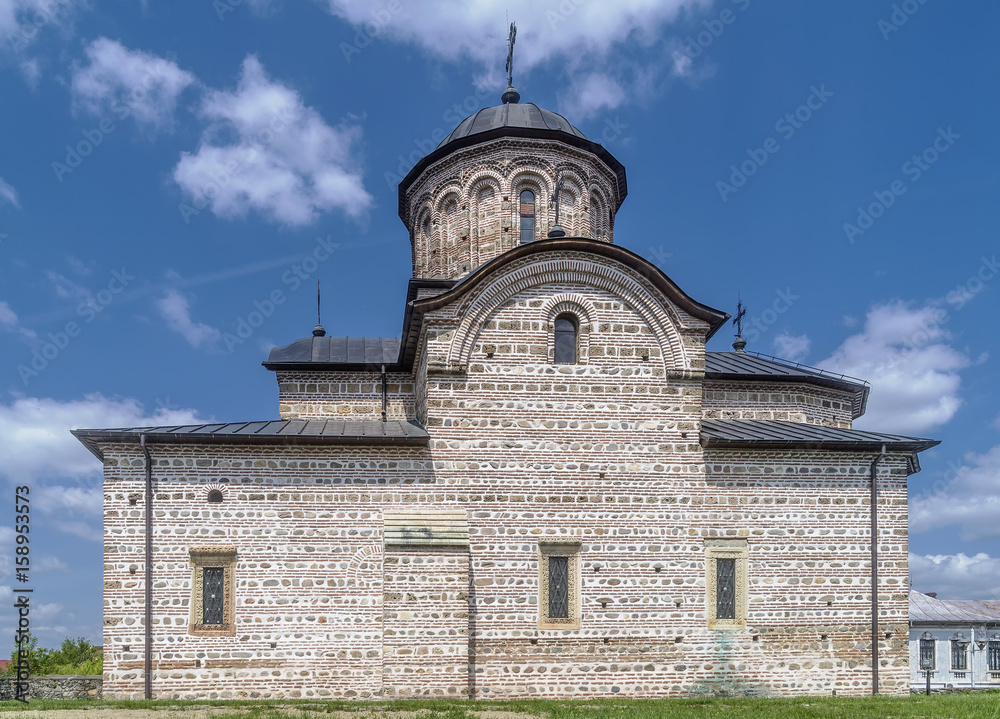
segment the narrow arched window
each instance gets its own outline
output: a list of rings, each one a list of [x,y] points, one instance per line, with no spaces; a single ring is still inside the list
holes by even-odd
[[[520,241],[522,244],[530,242],[535,239],[535,196],[533,192],[529,190],[525,190],[520,193]]]
[[[575,317],[570,314],[562,314],[555,319],[554,334],[554,361],[558,364],[575,364],[577,360],[577,345],[578,325]]]
[[[594,239],[599,239],[600,221],[600,208],[599,204],[594,197],[591,198],[590,221],[590,227],[591,237]]]

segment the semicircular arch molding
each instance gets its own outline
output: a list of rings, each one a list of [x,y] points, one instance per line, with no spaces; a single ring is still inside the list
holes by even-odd
[[[672,305],[625,268],[616,264],[604,264],[581,258],[561,258],[525,263],[508,269],[481,288],[457,309],[457,315],[461,318],[449,348],[449,362],[468,364],[480,331],[489,318],[506,303],[525,290],[543,285],[585,284],[608,292],[618,297],[642,318],[650,329],[660,350],[660,359],[666,370],[689,369],[690,363],[679,329],[681,322]]]

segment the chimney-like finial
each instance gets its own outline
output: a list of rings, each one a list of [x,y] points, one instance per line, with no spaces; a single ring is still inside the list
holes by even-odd
[[[508,86],[502,96],[502,100],[503,104],[515,104],[519,102],[520,96],[513,84],[513,55],[516,36],[516,23],[511,22],[509,26],[508,47],[508,51],[506,63],[506,70],[508,77]]]
[[[323,337],[326,333],[321,324],[321,304],[320,281],[321,280],[317,279],[317,324],[314,328],[312,335],[315,337]]]
[[[741,296],[738,295],[737,315],[733,318],[732,323],[737,329],[735,336],[736,338],[733,343],[733,347],[736,352],[744,352],[746,344],[746,340],[742,336],[742,322],[748,309],[742,303]]]

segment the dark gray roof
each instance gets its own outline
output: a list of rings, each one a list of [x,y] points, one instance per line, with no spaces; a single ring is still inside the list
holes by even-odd
[[[508,103],[493,107],[484,108],[462,121],[437,147],[440,148],[457,139],[503,128],[524,128],[559,131],[587,140],[585,135],[559,114],[539,107],[533,103],[515,104]]]
[[[890,451],[923,451],[939,444],[937,440],[795,422],[774,420],[750,420],[704,419],[701,428],[701,443],[704,448],[727,447],[810,448],[860,450],[878,450],[884,443]]]
[[[911,589],[909,593],[909,619],[911,623],[952,624],[989,623],[1000,624],[1000,601],[974,600],[941,600]]]
[[[765,355],[753,354],[745,352],[706,352],[706,378],[713,379],[764,381],[801,381],[854,393],[853,414],[856,419],[864,413],[870,388],[866,381],[860,379],[797,363],[789,362]]]
[[[272,348],[264,365],[269,369],[294,369],[301,366],[310,367],[317,363],[339,365],[346,370],[351,367],[378,369],[383,365],[395,365],[398,359],[400,343],[399,338],[381,338],[312,336],[297,340],[286,346]]]
[[[107,429],[77,429],[71,431],[90,451],[103,460],[99,445],[111,443],[136,442],[145,434],[147,443],[217,443],[240,444],[303,444],[426,445],[429,438],[425,429],[412,421],[392,420],[384,422],[376,420],[310,419],[293,419],[249,422]]]

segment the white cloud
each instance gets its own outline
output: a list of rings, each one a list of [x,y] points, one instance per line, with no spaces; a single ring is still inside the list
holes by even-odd
[[[956,525],[961,526],[961,539],[971,541],[1000,538],[1000,525],[997,521],[1000,512],[1000,444],[983,454],[970,453],[965,456],[961,466],[954,467],[948,480],[936,482],[930,492],[912,499],[910,505],[910,527],[912,533],[917,534],[941,527]]]
[[[92,42],[86,49],[89,64],[85,67],[74,66],[71,89],[74,108],[120,120],[131,115],[143,127],[168,130],[172,125],[179,96],[187,87],[196,81],[193,75],[179,68],[174,62],[143,52],[126,48],[119,42],[102,37]]]
[[[574,80],[572,85],[560,98],[560,104],[566,111],[576,121],[592,116],[602,110],[614,109],[623,103],[626,95],[625,91],[617,80],[604,73],[593,73]]]
[[[249,55],[244,61],[239,85],[235,92],[215,91],[206,94],[199,113],[210,123],[196,154],[183,153],[172,175],[197,211],[209,206],[216,215],[226,218],[244,217],[252,210],[279,224],[298,226],[313,223],[322,212],[340,209],[353,218],[362,218],[372,204],[372,197],[364,188],[357,155],[361,134],[359,125],[346,123],[331,128],[315,110],[306,106],[297,92],[268,78],[258,58]]]
[[[855,423],[860,427],[900,433],[925,432],[950,420],[962,403],[958,393],[961,381],[958,371],[970,364],[969,358],[949,344],[950,335],[945,326],[949,316],[944,309],[930,305],[915,309],[906,303],[897,301],[870,309],[861,332],[847,338],[828,359],[820,363],[822,367],[871,381],[872,387],[866,415]]]
[[[85,4],[84,0],[0,0],[0,36],[3,40],[0,52],[8,50],[18,54],[32,44],[47,26],[59,27],[64,26],[66,21],[75,9]]]
[[[5,201],[14,206],[15,207],[20,207],[17,190],[1,177],[0,178],[0,201]]]
[[[212,349],[218,345],[222,336],[220,330],[203,323],[192,320],[188,301],[186,297],[176,290],[170,289],[164,297],[156,301],[156,305],[161,315],[166,321],[169,329],[181,335],[192,347]]]
[[[19,319],[16,313],[6,301],[0,301],[0,330],[17,333],[22,339],[31,342],[37,338],[37,333],[20,325]]]
[[[562,99],[567,111],[593,112],[597,108],[613,109],[641,92],[653,64],[658,73],[678,63],[660,44],[665,26],[677,21],[683,12],[711,5],[711,0],[621,0],[606,2],[576,0],[542,5],[532,0],[484,1],[472,3],[461,0],[409,0],[398,4],[398,13],[362,0],[324,0],[330,13],[349,22],[373,41],[388,40],[412,44],[433,57],[452,62],[467,62],[479,88],[488,79],[497,90],[497,103],[502,90],[494,68],[502,68],[507,50],[507,27],[503,18],[525,19],[518,29],[514,61],[514,83],[526,97],[526,77],[537,67],[564,75],[571,86],[574,78],[583,77],[581,89],[588,92],[589,76],[604,74],[612,49],[625,49],[623,56],[641,56],[618,67],[624,78],[612,83],[600,79],[590,90],[590,99],[581,101],[568,92]],[[339,47],[346,60],[351,61],[360,50],[353,36],[345,36]]]
[[[1000,560],[985,553],[978,553],[971,557],[961,553],[954,555],[919,555],[911,553],[909,557],[910,571],[913,588],[923,593],[936,592],[939,599],[959,599],[1000,600]]]
[[[9,404],[0,403],[0,435],[6,439],[0,445],[0,475],[11,484],[30,482],[34,486],[49,486],[70,481],[99,480],[102,466],[70,432],[71,428],[129,427],[202,423],[194,409],[161,409],[149,414],[137,400],[130,398],[107,398],[100,394],[89,394],[78,400],[61,401],[49,398],[17,397]]]
[[[795,362],[801,361],[808,355],[810,348],[810,340],[807,335],[793,335],[786,331],[784,331],[773,339],[773,344],[777,356]]]

